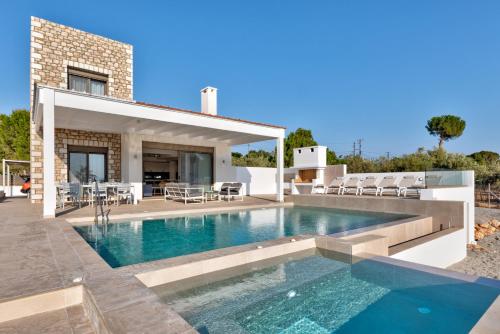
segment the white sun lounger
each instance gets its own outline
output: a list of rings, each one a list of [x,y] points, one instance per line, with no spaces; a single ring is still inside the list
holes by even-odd
[[[344,178],[342,177],[335,177],[331,182],[325,189],[323,193],[328,194],[331,189],[332,193],[336,192],[340,195],[341,192],[343,187],[344,182]]]
[[[375,195],[377,196],[378,195],[383,196],[383,193],[389,190],[392,190],[397,196],[398,192],[398,187],[396,182],[396,178],[393,176],[385,176],[382,180],[377,187]]]
[[[422,187],[421,182],[421,178],[417,180],[417,177],[410,175],[406,175],[408,176],[404,176],[398,185],[397,196],[401,196],[402,193],[405,198],[407,196],[408,190],[414,190],[418,196],[419,192],[420,194],[420,190]]]
[[[358,195],[360,187],[360,181],[358,177],[350,177],[345,183],[342,187],[341,194],[344,195],[345,193],[349,193],[351,190],[355,190],[355,194]]]
[[[377,177],[373,176],[367,176],[361,183],[359,190],[359,195],[364,195],[362,194],[372,192],[376,195],[378,191],[378,186]]]

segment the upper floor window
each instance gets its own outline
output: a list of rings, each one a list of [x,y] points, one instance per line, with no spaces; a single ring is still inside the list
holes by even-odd
[[[77,69],[68,68],[68,89],[74,91],[88,93],[94,95],[107,95],[107,79],[108,79],[106,75],[98,74]]]

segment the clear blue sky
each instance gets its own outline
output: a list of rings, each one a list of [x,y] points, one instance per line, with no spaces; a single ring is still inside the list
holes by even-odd
[[[368,156],[411,152],[422,146],[430,149],[438,141],[428,135],[424,127],[428,117],[449,113],[459,115],[468,122],[463,137],[446,145],[450,151],[469,153],[480,150],[500,150],[500,1],[399,1],[330,1],[136,1],[133,5],[122,1],[87,1],[81,3],[62,1],[3,1],[0,12],[0,112],[7,113],[12,109],[28,107],[29,71],[29,19],[34,15],[134,45],[134,93],[137,100],[199,110],[199,90],[207,84],[219,88],[219,114],[282,125],[291,130],[302,127],[311,129],[317,141],[343,154],[352,149],[352,142],[357,138],[364,138],[363,148]]]

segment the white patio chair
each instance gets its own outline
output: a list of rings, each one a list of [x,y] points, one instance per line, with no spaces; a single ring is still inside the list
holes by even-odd
[[[358,195],[360,187],[360,179],[357,177],[350,177],[345,183],[342,187],[341,194],[344,195],[345,193],[349,193],[351,190],[355,190],[355,194]]]
[[[325,189],[324,193],[327,194],[328,194],[331,189],[332,192],[336,191],[339,196],[343,187],[344,182],[344,178],[342,177],[335,177]]]
[[[396,182],[396,178],[393,176],[385,176],[382,180],[377,187],[375,196],[379,195],[383,197],[383,193],[389,190],[392,190],[397,196],[398,192],[398,186]]]
[[[57,194],[59,205],[64,210],[66,202],[70,202],[74,205],[79,204],[81,207],[80,198],[80,183],[73,183],[63,182],[57,186]]]
[[[243,200],[242,187],[242,183],[238,182],[226,182],[222,184],[219,192],[219,196],[222,196],[228,199],[228,202],[233,198],[239,197],[242,202]]]
[[[359,190],[359,195],[363,195],[364,193],[368,193],[373,192],[376,196],[378,187],[377,177],[373,176],[367,176],[361,183]]]
[[[410,175],[406,175],[408,176],[404,176],[398,185],[397,196],[399,196],[403,193],[403,197],[406,197],[409,190],[411,191],[415,191],[416,195],[420,194],[420,189],[424,188],[423,187],[422,183],[422,178],[418,178],[414,176]]]
[[[96,189],[95,183],[92,183],[89,193],[91,205],[92,207],[94,204],[94,200],[98,198],[99,198],[99,200],[107,205],[109,205],[108,193],[107,188],[105,183],[99,183],[98,186],[98,193]]]
[[[186,205],[188,201],[200,201],[200,203],[204,203],[205,199],[204,192],[204,188],[202,187],[187,187],[185,188],[179,188],[180,192],[180,199],[182,199]]]
[[[174,182],[165,184],[164,193],[164,197],[165,201],[168,199],[177,199],[181,197],[181,195],[180,188],[184,188],[189,187],[189,183],[172,183]]]
[[[113,196],[115,200],[115,205],[119,205],[121,200],[126,200],[126,204],[131,204],[132,200],[132,196],[131,187],[129,184],[122,183],[124,184],[119,183],[121,184],[117,184],[112,188]]]

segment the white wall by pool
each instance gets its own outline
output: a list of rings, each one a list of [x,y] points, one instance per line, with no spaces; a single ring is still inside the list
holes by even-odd
[[[400,252],[391,256],[393,258],[417,263],[442,268],[446,268],[464,259],[467,255],[466,240],[466,232],[464,228],[429,241]]]

